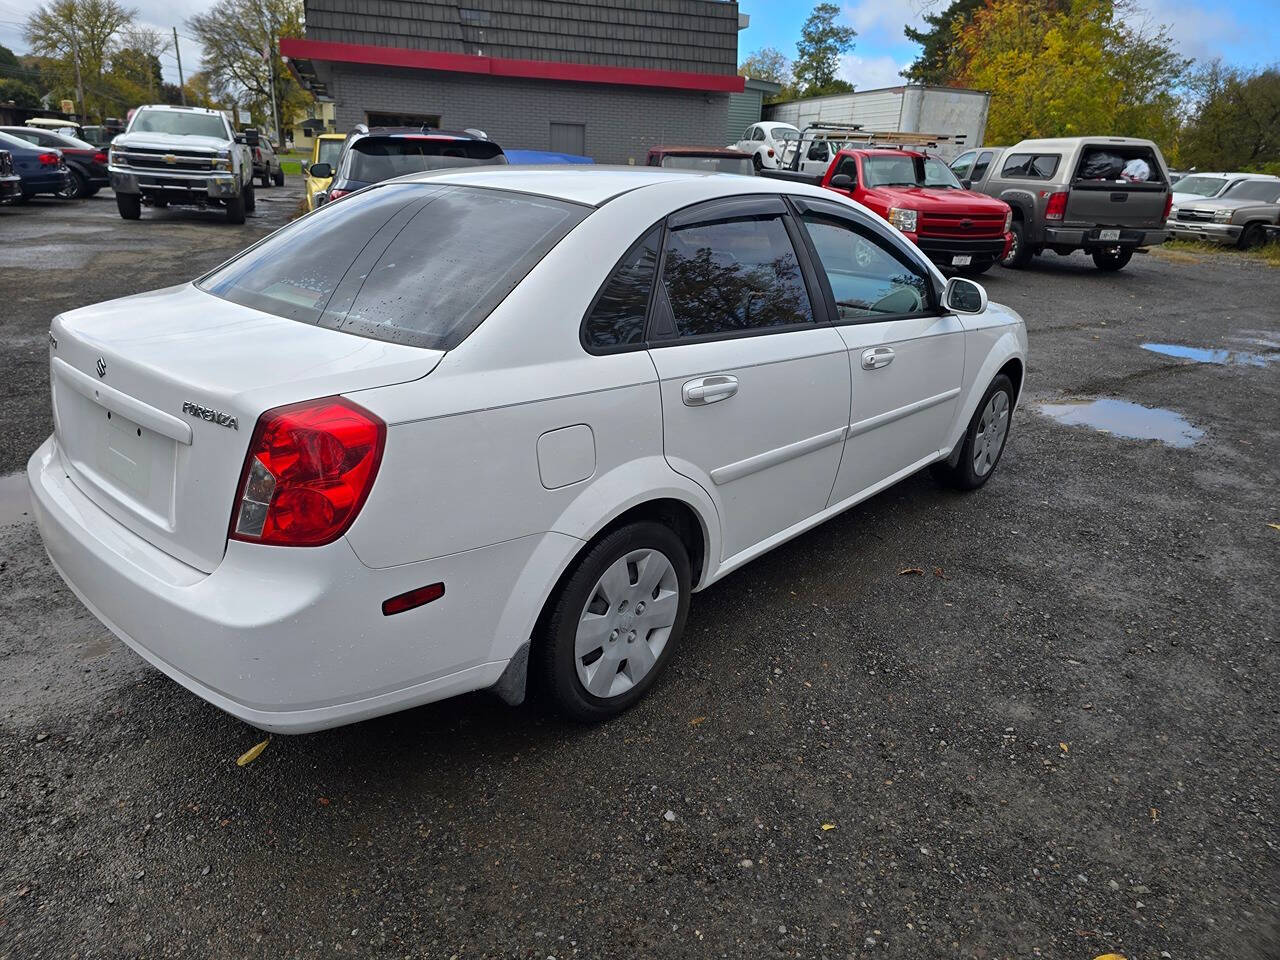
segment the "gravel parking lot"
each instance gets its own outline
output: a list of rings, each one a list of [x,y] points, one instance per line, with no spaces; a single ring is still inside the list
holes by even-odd
[[[1226,256],[1154,253],[1109,276],[1081,255],[1040,257],[1029,271],[988,273],[988,293],[1027,317],[1033,356],[1010,443],[995,479],[974,495],[954,495],[921,474],[770,554],[696,597],[687,636],[669,674],[637,709],[604,727],[578,728],[480,694],[321,734],[274,739],[258,759],[240,768],[235,758],[263,737],[150,670],[88,614],[51,569],[26,508],[25,459],[51,430],[45,330],[57,311],[189,279],[289,219],[298,200],[299,180],[259,193],[257,215],[232,228],[216,213],[145,211],[141,223],[120,221],[109,190],[88,201],[0,207],[0,418],[0,957],[242,956],[571,957],[976,957],[1274,958],[1280,955],[1280,684],[1276,684],[1280,583],[1280,270]],[[1173,412],[1173,420],[1115,405],[1081,406],[1103,397]],[[1069,420],[1100,413],[1111,432],[1052,418],[1043,405]],[[1144,343],[1218,350],[1192,360]],[[1165,430],[1169,442],[1119,434]]]

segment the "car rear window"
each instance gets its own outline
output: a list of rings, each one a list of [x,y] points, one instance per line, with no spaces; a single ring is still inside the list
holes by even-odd
[[[559,241],[591,211],[588,207],[543,197],[465,185],[391,184],[337,201],[281,230],[197,282],[207,293],[269,313],[377,339],[448,350],[470,334]]]
[[[489,142],[445,139],[425,135],[397,137],[364,137],[352,143],[346,163],[345,179],[368,183],[374,183],[413,173],[442,168],[506,163],[506,159],[499,145]]]
[[[1012,154],[1005,160],[1001,174],[1003,178],[1048,180],[1055,175],[1061,158],[1056,154]]]
[[[1237,182],[1222,195],[1222,199],[1241,200],[1255,200],[1270,203],[1276,203],[1280,197],[1280,181],[1254,180]]]
[[[672,154],[662,157],[661,164],[664,168],[751,175],[755,173],[751,159],[745,156],[739,157],[709,155],[705,156]]]

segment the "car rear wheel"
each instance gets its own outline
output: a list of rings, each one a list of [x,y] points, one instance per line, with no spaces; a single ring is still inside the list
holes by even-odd
[[[598,722],[627,710],[642,698],[665,668],[682,634],[687,617],[692,580],[690,560],[684,544],[669,527],[655,522],[640,522],[613,531],[588,550],[560,586],[541,622],[532,649],[534,680],[560,714],[582,722]]]
[[[274,186],[283,186],[285,182],[285,176],[282,169],[278,169],[274,175]]]
[[[57,193],[59,197],[65,199],[75,199],[82,198],[88,195],[88,181],[78,170],[71,168],[64,188]]]
[[[260,183],[263,188],[269,188],[271,185],[271,180],[269,172],[264,170],[264,171],[260,179]]]
[[[977,408],[964,436],[958,462],[953,466],[946,462],[935,465],[933,472],[941,482],[960,490],[973,490],[985,484],[998,464],[1008,437],[1014,397],[1013,384],[1007,375],[999,374],[992,381]]]
[[[1254,223],[1246,226],[1242,232],[1237,243],[1239,249],[1251,249],[1262,245],[1265,241],[1266,237],[1265,230],[1262,224],[1258,223]]]
[[[1001,266],[1011,269],[1019,269],[1026,266],[1034,254],[1026,239],[1026,229],[1023,221],[1015,219],[1012,223],[1010,228],[1012,239],[1008,254],[999,261]]]
[[[1119,270],[1129,263],[1133,255],[1133,248],[1125,247],[1121,248],[1105,248],[1095,249],[1091,254],[1097,268],[1105,272],[1114,272]]]
[[[753,166],[756,172],[759,173],[763,167],[763,162],[758,152],[752,155],[752,160]]]
[[[116,198],[119,213],[122,218],[128,220],[139,220],[141,213],[141,195],[117,193]]]

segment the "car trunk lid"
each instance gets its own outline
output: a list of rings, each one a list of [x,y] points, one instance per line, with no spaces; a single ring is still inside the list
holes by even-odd
[[[51,328],[51,373],[56,437],[68,475],[86,495],[113,518],[161,550],[205,572],[214,570],[224,554],[235,493],[258,415],[279,405],[418,379],[434,370],[444,352],[365,338],[275,316],[212,296],[188,284],[68,312],[56,318]]]

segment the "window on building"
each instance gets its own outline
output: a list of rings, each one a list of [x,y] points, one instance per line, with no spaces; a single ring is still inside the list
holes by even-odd
[[[371,127],[424,127],[440,128],[440,115],[410,114],[374,112],[366,112],[367,125]]]
[[[586,156],[586,141],[585,124],[575,123],[551,122],[550,126],[549,147],[550,151],[580,156]]]

